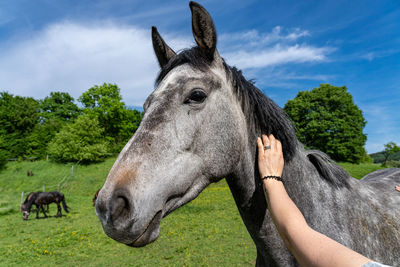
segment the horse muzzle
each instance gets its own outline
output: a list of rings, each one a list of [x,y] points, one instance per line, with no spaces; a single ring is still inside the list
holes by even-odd
[[[96,212],[102,224],[104,232],[111,238],[117,241],[133,247],[142,247],[156,240],[160,233],[160,223],[163,216],[162,210],[152,213],[155,215],[145,216],[139,216],[129,198],[129,193],[125,190],[115,190],[112,195],[107,201],[107,197],[103,197],[100,191],[98,200],[96,202]]]
[[[23,211],[23,220],[28,220],[28,218],[30,214],[29,212],[25,211]]]

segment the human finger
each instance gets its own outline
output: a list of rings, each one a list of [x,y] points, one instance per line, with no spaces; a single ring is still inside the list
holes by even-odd
[[[270,144],[271,148],[271,151],[275,151],[276,149],[276,140],[274,136],[272,135],[274,134],[270,134],[269,137]]]
[[[276,150],[274,151],[279,152],[278,142],[279,143],[281,142],[277,139],[276,138],[274,143],[275,149]]]
[[[269,139],[268,136],[263,134],[262,136],[263,144],[264,147],[262,147],[266,150],[263,151],[270,149],[271,144]],[[265,149],[266,147],[267,149]]]
[[[262,155],[264,152],[264,148],[263,143],[260,137],[257,138],[257,143],[258,151],[259,155]]]
[[[282,145],[280,141],[278,139],[276,142],[276,147],[278,152],[281,153],[282,153]]]

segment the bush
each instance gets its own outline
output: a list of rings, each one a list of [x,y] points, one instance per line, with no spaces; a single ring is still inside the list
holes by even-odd
[[[57,133],[53,140],[49,143],[48,152],[55,161],[64,162],[76,162],[87,163],[103,161],[108,153],[108,145],[103,136],[104,130],[100,127],[97,119],[86,114],[79,116],[73,124],[69,124],[63,127],[59,133]]]
[[[374,163],[374,160],[371,156],[367,154],[365,150],[364,150],[361,157],[360,162],[361,163]]]
[[[400,161],[389,160],[391,161],[387,161],[386,164],[382,164],[382,166],[392,168],[400,168]]]

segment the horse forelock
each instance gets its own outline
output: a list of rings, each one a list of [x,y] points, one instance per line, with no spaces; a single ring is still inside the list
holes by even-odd
[[[195,67],[205,72],[211,65],[210,61],[203,53],[198,47],[193,47],[182,51],[170,60],[160,71],[155,83],[157,86],[171,70],[179,66],[187,63],[194,67]]]

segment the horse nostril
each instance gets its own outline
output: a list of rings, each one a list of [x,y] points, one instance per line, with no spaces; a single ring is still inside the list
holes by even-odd
[[[130,207],[129,202],[126,196],[119,194],[113,198],[110,209],[111,220],[114,221],[120,218],[128,216],[129,214]]]
[[[98,217],[104,226],[116,228],[124,227],[124,225],[130,219],[130,215],[132,212],[133,206],[130,200],[130,195],[129,191],[123,188],[119,188],[114,190],[110,193],[104,190],[100,191],[98,198],[95,205],[96,213]]]
[[[98,215],[100,219],[105,217],[107,212],[107,209],[105,201],[103,201],[97,200],[95,206],[96,212]]]

